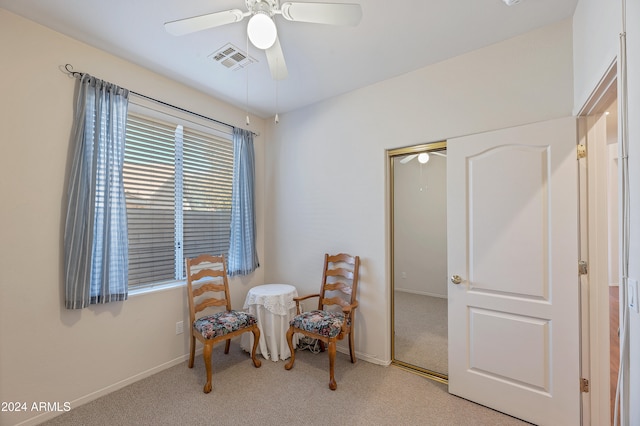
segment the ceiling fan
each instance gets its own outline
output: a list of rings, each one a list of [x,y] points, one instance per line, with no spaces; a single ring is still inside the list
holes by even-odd
[[[400,160],[400,164],[405,164],[417,157],[419,162],[422,164],[428,163],[430,155],[434,155],[444,157],[446,158],[446,151],[430,151],[429,153],[425,152],[417,154],[411,154],[406,156]]]
[[[227,10],[168,22],[164,24],[166,31],[173,35],[178,36],[241,21],[246,17],[250,17],[247,27],[248,36],[254,46],[265,51],[268,63],[272,77],[277,80],[286,79],[288,73],[284,57],[278,38],[274,19],[274,15],[281,15],[287,20],[292,21],[333,25],[352,26],[358,25],[362,16],[362,10],[360,4],[340,3],[323,3],[285,2],[280,5],[278,0],[245,0],[247,11],[236,9]]]

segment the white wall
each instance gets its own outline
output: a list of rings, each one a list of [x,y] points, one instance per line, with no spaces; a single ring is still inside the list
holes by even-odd
[[[321,277],[323,252],[345,251],[362,256],[362,268],[355,340],[359,357],[382,364],[390,362],[390,343],[387,176],[385,150],[570,115],[573,103],[572,54],[572,29],[570,21],[564,21],[526,34],[288,114],[281,114],[279,125],[269,125],[272,145],[267,153],[266,165],[267,189],[266,232],[267,280],[278,280],[297,285],[299,294],[317,292]]]
[[[575,95],[574,111],[579,111],[604,74],[609,65],[615,60],[619,51],[619,35],[623,32],[622,21],[622,0],[613,1],[599,0],[580,0],[573,18],[574,40]],[[640,204],[640,195],[635,186],[640,180],[640,156],[637,151],[640,144],[640,123],[634,117],[640,116],[640,29],[637,24],[640,20],[640,0],[626,0],[627,42],[628,70],[629,142],[628,160],[630,175],[630,214],[631,220],[629,278],[640,279],[640,228],[636,225]],[[634,402],[640,399],[640,371],[637,367],[640,356],[640,315],[631,313],[630,317],[629,336],[629,356],[625,361],[630,362],[629,369],[630,374],[629,378],[630,388],[627,396],[626,411],[623,415],[629,425],[640,424],[640,406]],[[624,92],[618,91],[618,104],[622,103]],[[621,67],[619,63],[618,69],[619,77]]]
[[[174,363],[182,361],[188,351],[187,334],[175,335],[175,322],[188,320],[185,287],[149,294],[130,297],[128,301],[74,311],[65,310],[63,306],[62,235],[75,80],[62,73],[59,68],[70,62],[77,71],[83,71],[133,90],[235,125],[244,126],[244,112],[171,81],[0,9],[0,121],[2,130],[0,164],[0,220],[2,224],[0,251],[0,401],[24,401],[30,404],[35,401],[71,403],[73,407]],[[258,242],[260,260],[264,261],[264,137],[257,137],[256,143]],[[233,307],[241,307],[248,288],[263,281],[264,267],[248,278],[232,280]],[[13,424],[38,416],[37,412],[15,413],[1,412],[0,424]],[[252,116],[252,128],[264,134],[263,120]]]
[[[611,64],[615,61],[618,51],[621,16],[621,0],[579,0],[573,19],[574,96],[574,111],[576,115],[585,103]]]
[[[640,0],[627,0],[627,21],[628,89],[628,113],[629,121],[628,132],[629,138],[630,204],[631,230],[630,237],[630,254],[629,277],[640,281],[640,226],[638,226],[638,218],[640,214],[640,192],[637,186],[640,182],[640,122],[638,118],[640,114],[640,28]],[[630,382],[630,390],[628,395],[629,425],[635,425],[640,424],[640,404],[637,403],[640,399],[640,316],[634,312],[630,316],[629,332],[630,340],[629,360]]]

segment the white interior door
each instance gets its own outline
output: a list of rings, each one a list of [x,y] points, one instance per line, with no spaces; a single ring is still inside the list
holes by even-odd
[[[460,284],[449,283],[449,392],[538,425],[578,425],[580,421],[580,397],[578,241],[578,190],[576,148],[576,120],[570,117],[448,140],[447,180],[448,184],[448,268],[450,276],[459,275]]]

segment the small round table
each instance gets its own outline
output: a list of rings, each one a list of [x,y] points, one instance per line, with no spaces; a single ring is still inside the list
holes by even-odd
[[[256,316],[261,334],[256,352],[262,354],[264,358],[275,361],[288,359],[291,355],[286,338],[286,333],[289,328],[289,321],[296,315],[296,306],[293,298],[298,296],[296,288],[292,285],[282,284],[267,284],[254,287],[248,292],[243,309]],[[241,338],[241,346],[245,351],[250,352],[253,345],[253,333],[244,333]],[[294,333],[293,340],[294,349],[298,345],[299,336]]]

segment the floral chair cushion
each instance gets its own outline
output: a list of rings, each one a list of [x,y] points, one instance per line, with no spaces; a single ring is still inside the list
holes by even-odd
[[[212,315],[202,317],[196,320],[193,325],[194,329],[198,331],[206,339],[210,339],[221,336],[257,324],[257,318],[253,315],[245,312],[232,310],[217,313]]]
[[[326,337],[335,337],[340,333],[345,317],[344,313],[331,311],[313,310],[314,311],[305,312],[297,316],[289,322],[290,324],[296,328],[314,333]]]

